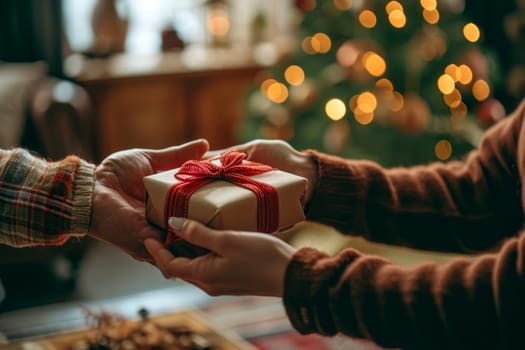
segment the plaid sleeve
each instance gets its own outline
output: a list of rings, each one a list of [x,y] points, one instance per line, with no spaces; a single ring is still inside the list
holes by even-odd
[[[18,247],[34,245],[59,245],[65,242],[70,236],[79,236],[87,233],[90,221],[94,171],[94,165],[86,162],[75,156],[70,156],[58,162],[48,162],[32,155],[24,149],[0,150],[0,243]]]

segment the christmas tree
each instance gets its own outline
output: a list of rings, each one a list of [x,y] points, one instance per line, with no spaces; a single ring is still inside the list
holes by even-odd
[[[297,46],[292,55],[281,63],[270,68],[250,92],[248,100],[248,116],[244,130],[244,138],[277,138],[286,140],[299,149],[313,148],[348,157],[372,159],[386,166],[405,165],[458,158],[477,146],[484,128],[504,116],[506,110],[490,93],[500,79],[495,56],[482,45],[483,35],[478,26],[464,15],[462,0],[385,1],[379,0],[296,0],[295,5],[302,18],[298,31]]]

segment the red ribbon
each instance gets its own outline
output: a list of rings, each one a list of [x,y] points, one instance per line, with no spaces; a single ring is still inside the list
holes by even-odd
[[[242,162],[248,155],[238,151],[229,151],[220,156],[221,165],[217,165],[209,161],[199,161],[191,160],[184,163],[174,177],[181,181],[172,186],[169,190],[166,197],[164,218],[168,233],[167,240],[172,240],[172,231],[168,224],[169,217],[187,217],[190,197],[197,190],[203,186],[215,180],[224,180],[253,191],[257,198],[257,231],[268,233],[278,230],[279,213],[277,192],[274,187],[266,183],[257,181],[249,177],[273,170],[273,167],[253,162]]]

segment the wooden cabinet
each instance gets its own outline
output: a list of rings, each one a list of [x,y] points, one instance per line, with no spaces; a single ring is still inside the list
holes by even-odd
[[[246,92],[261,68],[253,63],[222,68],[176,69],[169,71],[147,70],[137,74],[105,74],[101,77],[86,77],[78,79],[79,83],[85,87],[92,98],[95,106],[94,135],[94,143],[97,161],[116,151],[133,147],[160,148],[182,143],[200,137],[208,139],[213,149],[219,149],[239,143],[239,126],[243,117]]]

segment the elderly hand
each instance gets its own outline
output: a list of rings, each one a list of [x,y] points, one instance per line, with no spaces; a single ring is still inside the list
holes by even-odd
[[[168,221],[176,234],[190,243],[211,250],[208,254],[192,259],[181,257],[174,257],[158,240],[149,238],[145,240],[145,246],[165,276],[175,278],[180,278],[200,288],[210,295],[238,295],[283,296],[284,278],[287,267],[296,249],[279,239],[271,235],[258,233],[211,229],[195,221],[179,218],[172,218]]]
[[[109,156],[98,165],[95,171],[95,181],[93,197],[91,225],[89,235],[117,246],[138,260],[153,262],[153,260],[144,247],[143,243],[146,238],[161,239],[161,232],[149,224],[145,218],[145,208],[146,192],[143,182],[143,178],[156,172],[174,168],[191,159],[200,159],[209,149],[207,140],[197,140],[181,145],[159,150],[137,149],[127,150],[115,153]]]

